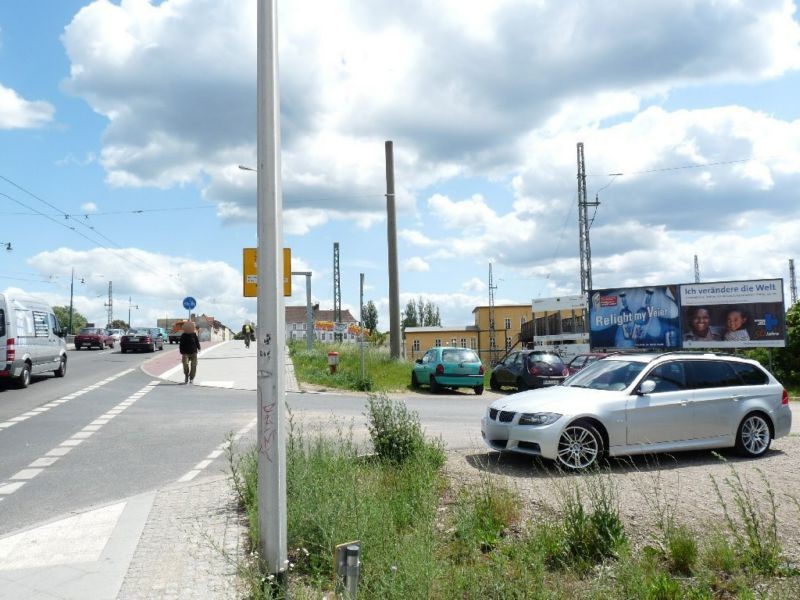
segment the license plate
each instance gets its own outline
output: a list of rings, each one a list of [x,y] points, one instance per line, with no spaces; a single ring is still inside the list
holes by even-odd
[[[559,380],[551,379],[545,379],[543,382],[544,385],[556,385],[561,382]]]

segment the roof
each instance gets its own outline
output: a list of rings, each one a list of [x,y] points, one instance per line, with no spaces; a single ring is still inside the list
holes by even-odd
[[[306,312],[308,307],[304,306],[285,306],[285,323],[304,323],[307,319]],[[312,314],[313,320],[318,321],[335,321],[333,310],[327,310],[313,309]],[[358,322],[352,315],[349,310],[341,310],[341,322],[352,323]]]
[[[436,333],[459,332],[467,331],[476,332],[480,329],[474,325],[462,326],[451,326],[447,327],[439,326],[415,327],[408,327],[404,330],[406,334],[411,333]]]
[[[512,308],[520,308],[530,310],[532,305],[529,303],[527,304],[516,304],[498,305],[494,305],[493,309]],[[488,305],[479,305],[473,309],[472,313],[474,313],[481,309],[486,309],[493,308]]]

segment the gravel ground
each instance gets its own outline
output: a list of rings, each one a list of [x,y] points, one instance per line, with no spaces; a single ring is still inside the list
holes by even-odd
[[[795,434],[774,441],[766,456],[756,460],[739,458],[731,449],[718,452],[698,451],[610,460],[606,469],[595,475],[562,473],[552,464],[523,456],[490,452],[484,446],[471,451],[448,452],[447,471],[454,484],[472,486],[487,481],[516,490],[522,500],[523,523],[540,520],[543,514],[559,513],[561,492],[581,488],[600,477],[615,490],[621,517],[634,547],[647,543],[656,533],[661,513],[674,513],[676,523],[688,524],[701,538],[709,532],[723,530],[725,526],[724,510],[714,485],[716,481],[730,512],[735,515],[736,509],[731,490],[724,480],[733,481],[734,471],[771,520],[772,510],[768,507],[769,489],[774,493],[779,537],[783,545],[784,556],[796,565],[800,565],[800,436]]]

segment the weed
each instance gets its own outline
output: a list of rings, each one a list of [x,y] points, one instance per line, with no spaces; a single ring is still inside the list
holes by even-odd
[[[367,426],[375,452],[380,459],[397,464],[402,463],[423,448],[425,444],[424,437],[418,416],[408,410],[403,402],[391,400],[384,394],[371,394],[368,400],[366,416],[368,420]]]
[[[731,493],[735,507],[735,513],[731,514],[716,478],[711,477],[714,488],[723,509],[726,523],[736,543],[746,565],[756,572],[766,575],[776,574],[780,564],[781,547],[777,532],[777,509],[775,495],[768,480],[761,470],[757,471],[763,485],[754,487],[747,481],[743,479],[735,469],[731,466],[731,476],[722,480]],[[759,500],[754,490],[764,491],[765,499]],[[761,505],[766,501],[767,507]]]
[[[683,575],[687,576],[691,575],[695,567],[698,552],[697,543],[694,534],[690,528],[682,525],[678,525],[670,528],[667,534],[667,553],[671,571]]]
[[[519,500],[516,494],[496,484],[488,475],[483,474],[477,486],[465,487],[460,490],[455,511],[455,535],[457,556],[466,557],[479,550],[484,553],[493,550],[499,542],[505,531],[519,516]]]

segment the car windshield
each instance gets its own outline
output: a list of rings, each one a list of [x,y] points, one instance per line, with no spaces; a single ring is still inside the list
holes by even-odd
[[[565,381],[563,385],[570,387],[581,387],[602,390],[621,390],[627,388],[644,368],[647,363],[639,361],[613,360],[600,360],[589,365]]]
[[[480,362],[480,360],[473,350],[465,349],[444,349],[442,352],[442,361],[445,362],[459,363],[466,362]]]

